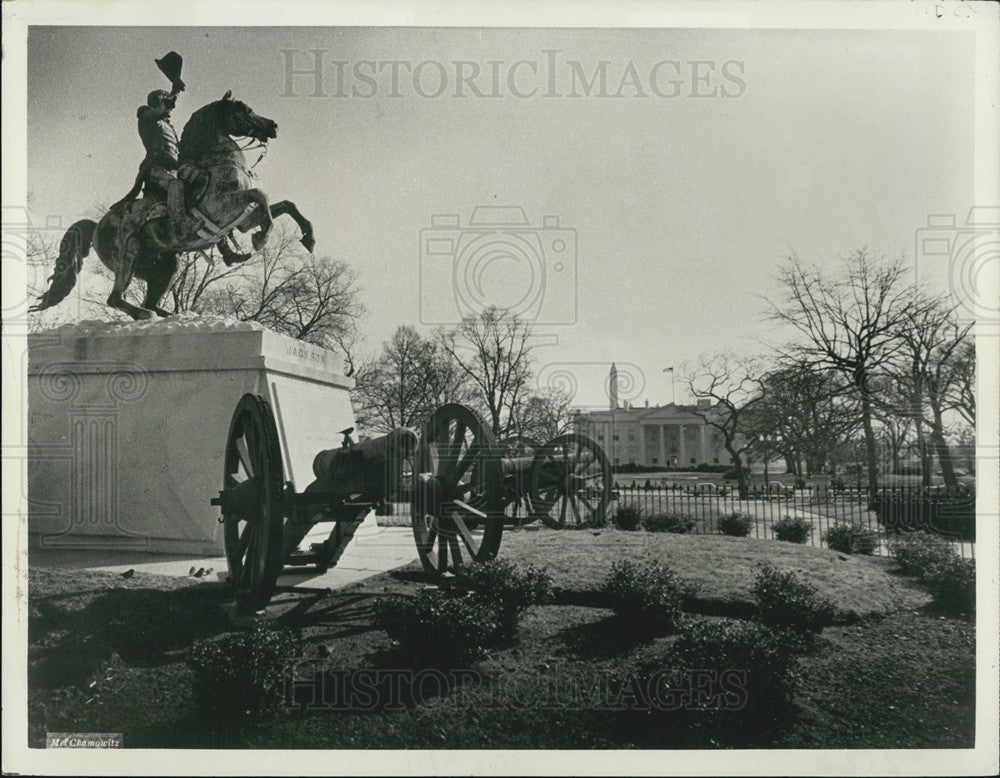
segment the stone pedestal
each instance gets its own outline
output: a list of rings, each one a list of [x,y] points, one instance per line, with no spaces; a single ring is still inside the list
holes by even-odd
[[[311,462],[317,451],[341,444],[337,431],[355,425],[348,392],[353,383],[343,376],[341,358],[334,353],[269,331],[257,324],[183,314],[166,320],[120,324],[87,322],[29,336],[28,395],[28,525],[30,542],[35,545],[139,549],[183,553],[218,553],[223,547],[219,510],[208,502],[221,490],[226,439],[235,404],[245,392],[266,396],[272,406],[282,447],[285,477],[301,491],[312,479]]]

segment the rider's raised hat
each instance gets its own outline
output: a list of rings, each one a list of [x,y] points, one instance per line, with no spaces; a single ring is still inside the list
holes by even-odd
[[[182,58],[178,53],[171,51],[159,59],[154,60],[156,65],[166,77],[170,80],[171,84],[175,84],[180,80],[182,67]]]

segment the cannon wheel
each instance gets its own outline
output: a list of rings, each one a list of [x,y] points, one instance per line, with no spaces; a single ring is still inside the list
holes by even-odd
[[[472,561],[483,561],[494,558],[499,550],[503,529],[500,471],[492,432],[474,412],[460,404],[449,404],[436,409],[425,426],[414,462],[414,492],[412,504],[412,525],[418,551],[424,569],[434,577]]]
[[[507,524],[521,526],[532,522],[538,518],[532,514],[527,496],[530,485],[530,471],[504,477],[504,512],[511,512],[507,517]],[[499,440],[500,457],[533,457],[542,447],[541,443],[529,436],[515,435]]]
[[[223,507],[224,538],[230,579],[240,610],[255,611],[265,607],[274,591],[277,578],[282,569],[283,495],[283,465],[276,426],[269,403],[263,397],[247,393],[240,399],[233,416],[226,445],[223,490],[230,495]]]
[[[610,464],[602,448],[592,439],[584,435],[573,433],[560,436],[548,442],[538,451],[532,464],[528,497],[533,516],[552,528],[560,529],[570,526],[602,526],[605,520],[607,506],[611,498],[613,477]]]

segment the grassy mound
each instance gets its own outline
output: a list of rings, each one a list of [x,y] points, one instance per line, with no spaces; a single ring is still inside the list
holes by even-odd
[[[690,608],[700,612],[739,615],[751,613],[754,607],[751,590],[759,565],[769,562],[782,571],[794,571],[800,578],[816,587],[819,594],[832,599],[838,611],[838,621],[852,621],[872,614],[918,609],[931,599],[891,571],[894,564],[888,559],[849,556],[831,550],[769,540],[720,536],[627,532],[607,528],[593,531],[507,531],[499,555],[525,565],[547,566],[555,587],[566,594],[597,595],[613,563],[622,559],[669,561],[676,574],[699,587]]]

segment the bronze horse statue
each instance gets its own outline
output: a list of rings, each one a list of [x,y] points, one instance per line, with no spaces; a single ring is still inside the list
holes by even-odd
[[[251,239],[255,251],[264,247],[276,216],[289,214],[299,226],[302,244],[311,252],[315,244],[311,223],[302,216],[293,202],[284,199],[271,205],[264,191],[253,186],[243,149],[233,138],[251,138],[264,146],[277,135],[277,122],[260,116],[229,93],[194,112],[185,126],[179,144],[180,165],[196,171],[186,190],[187,216],[181,230],[171,236],[164,200],[147,196],[137,199],[123,198],[97,222],[87,218],[73,223],[63,238],[50,286],[30,310],[40,311],[60,303],[73,289],[82,264],[92,245],[105,266],[114,273],[115,282],[106,304],[139,319],[170,315],[158,305],[178,271],[178,253],[209,249],[236,228],[245,233],[258,226]],[[146,294],[141,308],[129,303],[123,297],[134,276],[146,282]]]

